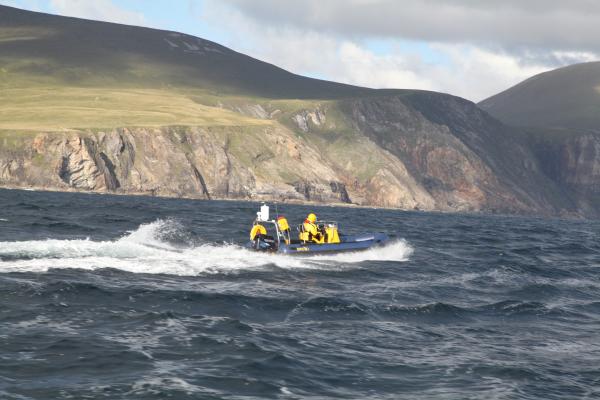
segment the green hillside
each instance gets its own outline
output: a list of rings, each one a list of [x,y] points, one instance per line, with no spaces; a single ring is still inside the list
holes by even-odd
[[[57,82],[67,84],[149,86],[157,88],[178,87],[214,90],[219,92],[272,97],[339,97],[362,92],[364,89],[296,76],[269,64],[261,62],[204,39],[173,32],[35,13],[7,7],[0,7],[0,48],[4,74],[17,71],[29,73],[37,83]]]
[[[36,13],[0,5],[0,129],[46,129],[103,128],[119,126],[212,125],[266,124],[222,109],[223,104],[255,103],[279,99],[335,99],[359,96],[386,95],[403,91],[374,90],[303,77],[236,52],[212,42],[180,33]]]
[[[98,128],[113,128],[125,126],[154,127],[175,125],[192,126],[212,126],[269,125],[269,121],[254,119],[221,108],[205,106],[194,101],[183,93],[171,90],[149,89],[88,88],[65,86],[31,86],[24,88],[4,89],[0,95],[0,130],[52,130]]]
[[[211,90],[219,93],[277,98],[336,98],[364,94],[371,90],[362,88],[298,76],[271,65],[233,51],[210,41],[175,32],[63,17],[25,11],[0,5],[0,54],[2,58],[2,85],[11,85],[10,74],[16,71],[24,73],[21,77],[42,84],[54,83],[84,85],[122,85],[160,88],[177,87]]]
[[[532,127],[545,127],[587,129],[600,129],[600,62],[590,62],[561,68],[534,76],[511,88],[480,102],[478,106],[508,124]]]

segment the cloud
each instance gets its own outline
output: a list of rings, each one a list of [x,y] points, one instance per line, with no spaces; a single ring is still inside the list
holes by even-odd
[[[346,37],[366,36],[396,38],[452,43],[468,43],[480,46],[486,45],[501,46],[505,49],[516,49],[523,46],[567,51],[587,51],[600,52],[600,22],[600,2],[592,0],[513,0],[491,1],[456,0],[419,0],[407,1],[385,0],[300,0],[283,2],[278,0],[221,0],[234,7],[249,18],[271,25],[292,26],[340,35]]]
[[[330,35],[314,31],[307,31],[291,27],[280,27],[261,24],[227,7],[221,7],[218,1],[208,2],[204,10],[204,21],[220,21],[220,28],[229,33],[224,39],[226,45],[239,51],[297,73],[305,74],[315,77],[369,87],[397,87],[434,88],[429,79],[422,79],[412,71],[414,65],[422,62],[419,54],[403,55],[377,55],[352,40],[341,39]]]
[[[394,17],[395,3],[379,0],[349,0],[350,5],[375,9],[378,17],[364,15],[361,23],[356,22],[359,12],[349,6],[341,8],[339,0],[322,1],[319,8],[310,0],[283,3],[278,1],[254,0],[251,8],[248,2],[229,0],[227,4],[216,0],[205,0],[204,21],[219,21],[220,29],[229,32],[223,44],[296,73],[357,85],[378,88],[413,88],[446,92],[477,101],[497,93],[531,76],[559,65],[596,59],[595,53],[589,51],[530,48],[514,46],[514,52],[505,51],[497,43],[487,46],[476,40],[413,40],[399,28],[367,27],[387,18],[388,10]],[[387,41],[392,44],[383,52],[372,49],[368,40],[390,30]],[[337,21],[345,14],[352,14],[346,22]],[[428,26],[427,18],[424,14],[421,18],[423,24]],[[447,0],[440,3],[462,3],[457,0]]]
[[[143,14],[123,9],[117,6],[110,0],[51,0],[50,4],[54,12],[61,15],[112,22],[125,24],[145,26],[147,24]]]
[[[516,58],[504,53],[497,53],[471,45],[459,45],[439,44],[435,46],[439,52],[446,55],[450,61],[448,67],[441,67],[426,71],[443,91],[467,98],[476,101],[480,101],[536,74],[546,71],[549,67],[539,64],[523,65]]]
[[[41,0],[0,0],[0,5],[4,5],[17,8],[25,8],[34,11],[43,11],[43,5],[41,4]]]

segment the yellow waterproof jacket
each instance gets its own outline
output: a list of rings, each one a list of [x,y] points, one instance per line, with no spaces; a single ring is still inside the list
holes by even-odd
[[[250,240],[254,240],[255,239],[257,235],[266,235],[267,232],[265,227],[264,226],[260,224],[255,224],[257,225],[254,225],[250,232]]]
[[[307,220],[305,220],[303,224],[303,231],[300,233],[299,238],[302,241],[312,241],[316,243],[323,243],[323,236],[319,233],[317,225]]]
[[[291,240],[290,239],[290,230],[288,222],[286,218],[282,216],[279,216],[277,220],[277,224],[286,244],[290,244]]]

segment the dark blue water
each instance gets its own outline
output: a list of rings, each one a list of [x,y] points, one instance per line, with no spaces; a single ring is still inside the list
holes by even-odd
[[[409,399],[563,399],[600,398],[600,223],[511,217],[450,215],[350,208],[279,206],[291,221],[300,221],[308,211],[315,211],[319,217],[339,220],[346,231],[384,231],[396,236],[390,247],[363,253],[314,258],[256,255],[236,246],[245,241],[257,204],[236,202],[214,202],[15,191],[0,191],[0,399],[294,399],[298,398]]]

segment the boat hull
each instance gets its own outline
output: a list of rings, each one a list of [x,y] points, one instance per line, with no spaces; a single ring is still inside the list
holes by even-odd
[[[383,246],[389,241],[389,237],[385,234],[381,233],[374,233],[370,234],[364,234],[352,236],[342,236],[339,243],[325,243],[321,244],[315,243],[296,243],[286,244],[282,243],[276,248],[266,245],[262,245],[257,248],[254,242],[248,243],[247,247],[257,251],[274,252],[293,255],[296,254],[308,255],[313,254],[327,254],[343,252],[350,252],[366,250],[375,247]]]

